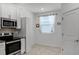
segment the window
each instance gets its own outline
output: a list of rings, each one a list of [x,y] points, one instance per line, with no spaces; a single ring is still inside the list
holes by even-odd
[[[55,15],[51,15],[49,16],[40,16],[40,29],[42,33],[49,33],[54,32],[54,28],[55,20]]]

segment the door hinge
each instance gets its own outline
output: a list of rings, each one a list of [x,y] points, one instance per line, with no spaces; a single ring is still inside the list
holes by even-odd
[[[62,33],[62,36],[64,36],[64,33]]]

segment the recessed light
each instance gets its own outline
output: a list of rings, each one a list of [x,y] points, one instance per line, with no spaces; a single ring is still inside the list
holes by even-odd
[[[42,11],[45,9],[43,8],[39,9]]]

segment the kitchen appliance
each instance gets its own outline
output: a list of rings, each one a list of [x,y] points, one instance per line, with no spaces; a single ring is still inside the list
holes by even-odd
[[[13,19],[7,18],[2,18],[1,16],[0,20],[1,24],[0,23],[2,29],[3,28],[16,28],[17,26],[17,21]]]
[[[13,33],[0,33],[0,40],[1,40],[5,41],[5,54],[7,55],[12,54],[13,55],[18,53],[21,52],[21,42],[20,38],[14,38],[12,34]]]
[[[16,54],[22,50],[20,50],[21,48],[21,41],[20,40],[16,40],[16,41],[7,42],[6,45],[6,52],[7,56],[9,54]]]

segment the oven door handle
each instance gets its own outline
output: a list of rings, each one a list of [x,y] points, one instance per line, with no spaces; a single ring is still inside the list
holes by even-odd
[[[6,42],[6,44],[14,43],[19,41],[21,40],[16,40],[14,41]]]

